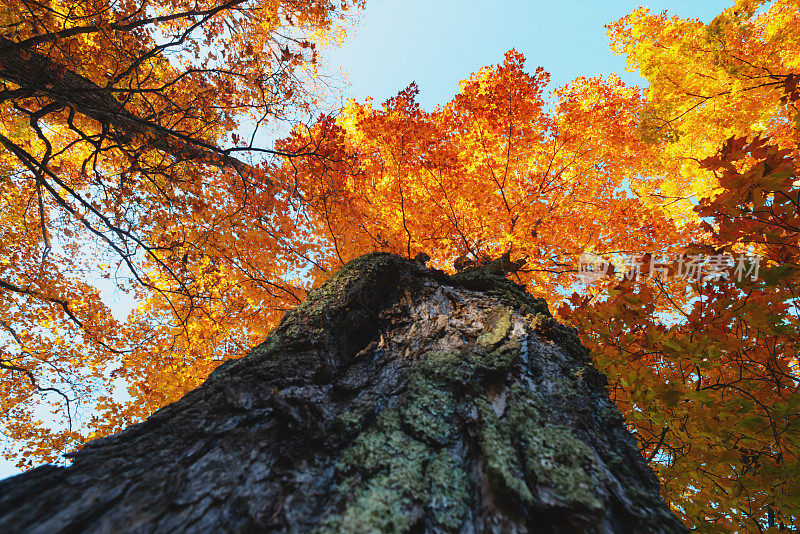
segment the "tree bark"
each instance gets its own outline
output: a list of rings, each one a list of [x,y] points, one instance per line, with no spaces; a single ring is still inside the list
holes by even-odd
[[[352,261],[286,316],[267,340],[242,359],[223,363],[201,386],[140,424],[86,445],[67,468],[43,466],[0,483],[0,532],[424,532],[663,533],[686,531],[659,496],[657,479],[644,461],[605,389],[605,379],[591,363],[575,332],[554,321],[543,300],[531,297],[522,287],[483,267],[448,275],[394,255],[374,253]]]
[[[220,168],[231,167],[245,176],[253,172],[252,167],[212,144],[182,132],[162,126],[152,121],[141,118],[127,110],[124,105],[115,98],[112,89],[101,87],[91,80],[68,69],[64,66],[37,52],[18,49],[13,41],[0,36],[0,79],[19,85],[19,90],[0,91],[0,102],[8,98],[44,97],[62,107],[69,108],[110,128],[116,141],[123,147],[128,146],[134,139],[151,148],[163,151],[181,161],[197,161]]]

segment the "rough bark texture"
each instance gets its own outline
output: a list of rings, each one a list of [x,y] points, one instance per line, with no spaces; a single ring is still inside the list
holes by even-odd
[[[531,298],[521,287],[482,267],[451,276],[390,254],[371,254],[352,261],[287,316],[267,340],[243,359],[222,364],[201,387],[122,433],[89,443],[67,468],[43,466],[0,483],[0,532],[261,532],[586,532],[596,533],[685,532],[684,528],[659,497],[657,480],[644,462],[604,388],[605,380],[593,367],[575,332],[555,322],[543,300]]]

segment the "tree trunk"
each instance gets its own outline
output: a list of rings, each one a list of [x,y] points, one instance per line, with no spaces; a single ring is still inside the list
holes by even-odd
[[[605,378],[594,369],[574,330],[556,323],[543,300],[533,298],[519,286],[483,267],[450,276],[394,255],[374,253],[352,261],[284,318],[267,340],[242,359],[223,363],[200,388],[119,434],[88,443],[68,468],[43,466],[0,483],[0,531],[7,532],[321,532],[489,532],[596,533],[685,532],[684,527],[658,496],[658,485],[604,389]]]

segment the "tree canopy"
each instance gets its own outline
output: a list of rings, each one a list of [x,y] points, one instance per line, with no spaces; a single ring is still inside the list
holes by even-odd
[[[420,108],[413,83],[381,105],[351,101],[337,113],[296,125],[287,137],[265,148],[257,129],[314,111],[316,47],[342,35],[341,21],[362,3],[313,1],[127,2],[53,2],[6,1],[0,12],[0,199],[0,328],[0,402],[7,454],[26,466],[53,460],[89,439],[120,430],[196,387],[221,361],[242,356],[310,289],[355,256],[378,249],[412,257],[425,251],[435,267],[451,271],[455,259],[479,262],[506,253],[527,263],[512,276],[557,307],[561,318],[577,328],[661,483],[663,495],[688,525],[702,532],[773,531],[800,527],[800,321],[800,180],[797,173],[800,144],[800,6],[791,0],[739,1],[709,23],[638,10],[607,26],[612,45],[650,84],[643,90],[613,76],[582,78],[552,89],[544,69],[526,70],[524,56],[511,49],[500,63],[472,73],[449,103],[430,111]],[[124,322],[113,318],[92,282],[99,274],[116,280],[139,304]],[[605,267],[587,284],[586,258]],[[246,140],[237,128],[244,123],[257,125]],[[44,405],[54,412],[50,421],[40,421]]]

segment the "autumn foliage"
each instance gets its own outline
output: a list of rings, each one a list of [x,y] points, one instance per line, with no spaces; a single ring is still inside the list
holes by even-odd
[[[303,293],[293,270],[305,251],[291,241],[289,193],[265,173],[268,157],[316,157],[313,146],[282,155],[257,143],[264,126],[305,117],[316,107],[309,89],[315,81],[316,47],[339,38],[343,18],[356,2],[232,0],[228,2],[129,2],[78,0],[47,2],[9,0],[0,6],[0,219],[0,308],[3,430],[21,466],[55,460],[88,438],[112,432],[143,417],[198,385],[216,365],[252,346]],[[139,305],[127,319],[113,316],[101,299],[97,282],[121,286]],[[254,124],[247,139],[237,127],[242,121]]]
[[[553,89],[543,69],[527,70],[521,53],[511,50],[499,64],[473,72],[450,102],[430,111],[420,108],[413,83],[384,104],[350,102],[337,113],[299,126],[269,149],[234,132],[243,124],[270,124],[312,111],[316,47],[339,35],[338,20],[353,6],[346,2],[238,0],[223,4],[64,2],[49,4],[5,2],[0,41],[0,199],[0,295],[2,423],[9,455],[29,467],[139,420],[198,385],[217,364],[252,347],[312,287],[349,260],[368,251],[385,250],[412,257],[426,251],[434,266],[448,271],[457,257],[479,260],[507,252],[528,262],[513,276],[558,308],[561,319],[577,327],[662,484],[664,496],[688,525],[702,532],[766,532],[800,528],[800,322],[800,151],[800,6],[791,1],[740,1],[708,23],[639,10],[607,26],[613,49],[648,80],[647,90],[626,85],[617,76],[582,78]],[[95,287],[98,275],[115,278],[139,303],[126,319],[113,317]],[[609,267],[589,285],[580,271],[587,253]],[[685,276],[692,261],[698,276]],[[708,258],[732,260],[709,265]]]
[[[759,10],[762,3],[740,2],[707,25],[640,10],[609,27],[615,48],[650,80],[647,105],[639,127],[643,137],[661,145],[665,172],[662,190],[650,201],[670,209],[678,220],[698,220],[707,237],[683,249],[685,255],[760,255],[760,276],[710,276],[688,283],[659,275],[609,283],[605,296],[575,295],[563,309],[595,351],[596,362],[608,373],[612,392],[638,436],[644,453],[661,477],[664,495],[690,526],[708,532],[793,530],[800,526],[800,401],[798,387],[798,292],[800,220],[800,182],[797,175],[798,156],[797,33],[800,10],[795,2],[776,2]]]

